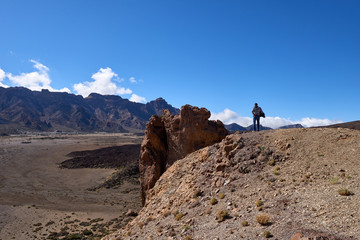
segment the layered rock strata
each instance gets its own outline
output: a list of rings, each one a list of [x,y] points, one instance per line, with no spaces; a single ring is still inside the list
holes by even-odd
[[[211,113],[206,109],[186,105],[181,108],[180,114],[175,116],[168,110],[163,110],[163,116],[152,116],[146,126],[145,135],[141,147],[139,166],[140,172],[141,196],[143,205],[145,204],[147,191],[152,188],[160,177],[176,160],[184,158],[188,154],[207,146],[219,142],[227,136],[228,132],[221,121],[209,121]]]

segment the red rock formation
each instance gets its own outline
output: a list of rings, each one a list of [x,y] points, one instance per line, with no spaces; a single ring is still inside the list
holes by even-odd
[[[142,203],[145,204],[147,191],[152,188],[160,177],[176,160],[184,158],[188,154],[202,148],[213,144],[219,142],[229,134],[221,121],[209,121],[210,113],[207,109],[194,107],[189,105],[186,105],[181,108],[180,114],[175,116],[168,110],[163,110],[163,114],[161,117],[157,116],[152,116],[146,126],[145,135],[141,147],[140,160],[139,165]]]

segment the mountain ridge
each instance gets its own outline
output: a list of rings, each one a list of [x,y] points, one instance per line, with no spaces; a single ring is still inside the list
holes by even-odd
[[[14,132],[21,130],[46,131],[71,131],[92,132],[96,131],[113,132],[130,132],[143,131],[146,123],[152,115],[161,115],[163,109],[169,109],[173,114],[178,114],[180,110],[170,105],[162,98],[158,98],[145,104],[132,102],[119,96],[113,95],[102,95],[95,93],[91,93],[88,97],[84,98],[82,96],[61,92],[51,92],[47,90],[37,91],[32,91],[26,88],[18,87],[4,88],[0,87],[0,123],[8,126],[2,126],[2,131],[5,131],[5,127]]]

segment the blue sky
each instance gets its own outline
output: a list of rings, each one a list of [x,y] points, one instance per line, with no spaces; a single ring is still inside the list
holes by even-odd
[[[86,96],[90,91],[105,94],[117,94],[132,101],[145,102],[162,97],[175,107],[187,104],[208,108],[212,113],[212,118],[221,120],[225,123],[236,122],[242,125],[251,125],[251,112],[254,102],[258,102],[267,116],[261,123],[271,127],[300,122],[306,126],[321,125],[344,121],[359,120],[360,82],[360,1],[304,0],[300,1],[276,0],[252,1],[230,0],[141,0],[106,0],[102,1],[68,0],[0,0],[0,86],[23,86],[36,90],[43,88],[65,91]]]

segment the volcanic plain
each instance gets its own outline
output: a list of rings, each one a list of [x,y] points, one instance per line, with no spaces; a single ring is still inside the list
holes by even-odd
[[[127,166],[102,165],[95,162],[90,166],[81,166],[81,164],[71,164],[82,157],[96,159],[92,154],[96,154],[116,149],[125,152],[130,149],[139,148],[142,137],[130,134],[121,133],[113,134],[100,133],[96,134],[71,134],[59,133],[37,134],[28,134],[0,137],[0,240],[17,239],[61,239],[65,238],[74,239],[86,235],[88,239],[99,239],[103,236],[121,227],[134,217],[124,214],[131,208],[137,213],[141,208],[137,176],[132,177],[133,181],[122,180],[109,185],[103,184],[120,174]],[[136,155],[132,155],[133,160],[127,160],[126,164],[137,164],[138,160]]]

